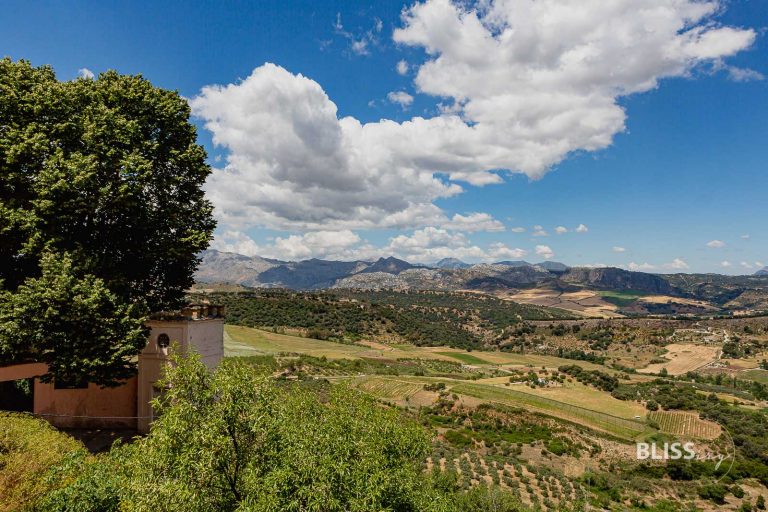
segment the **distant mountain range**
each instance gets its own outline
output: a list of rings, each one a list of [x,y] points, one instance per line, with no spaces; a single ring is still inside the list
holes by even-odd
[[[455,258],[446,258],[433,265],[418,265],[393,257],[369,261],[334,261],[315,259],[293,262],[210,250],[201,253],[202,260],[195,277],[198,283],[231,284],[257,288],[277,287],[298,290],[334,289],[455,290],[469,290],[495,294],[508,294],[536,288],[556,298],[565,293],[588,289],[603,297],[608,292],[621,292],[625,294],[664,296],[703,301],[720,310],[768,310],[768,267],[752,276],[728,276],[716,274],[676,274],[664,275],[630,271],[618,268],[600,268],[570,267],[562,263],[549,261],[534,264],[524,261],[501,261],[490,264],[470,264]]]
[[[454,258],[443,259],[432,266],[417,265],[392,257],[369,261],[333,261],[314,259],[295,262],[289,262],[259,257],[249,257],[238,254],[208,250],[202,253],[202,260],[195,278],[200,283],[228,283],[251,287],[277,287],[301,290],[335,288],[379,289],[383,288],[406,289],[442,289],[449,290],[470,289],[490,291],[500,289],[526,288],[547,283],[560,286],[581,285],[612,290],[621,289],[645,291],[649,293],[673,293],[674,291],[667,281],[659,276],[613,268],[590,269],[569,267],[563,263],[548,261],[535,264],[524,261],[502,261],[491,264],[469,264]]]
[[[764,267],[763,269],[759,270],[755,273],[755,275],[760,276],[768,276],[768,267]]]

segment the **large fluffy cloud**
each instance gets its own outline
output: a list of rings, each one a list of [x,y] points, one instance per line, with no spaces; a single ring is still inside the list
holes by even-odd
[[[720,7],[717,1],[677,0],[484,0],[474,7],[445,0],[429,0],[404,10],[402,24],[392,35],[397,43],[424,49],[427,61],[413,66],[417,91],[436,97],[443,108],[432,118],[415,117],[402,123],[386,119],[365,124],[352,117],[338,118],[337,108],[316,81],[267,63],[238,83],[205,87],[190,103],[212,133],[215,144],[227,149],[226,166],[215,171],[206,187],[224,225],[239,229],[253,225],[296,230],[341,230],[363,228],[449,227],[454,222],[433,201],[461,193],[460,181],[478,186],[503,182],[504,172],[524,173],[534,179],[574,151],[604,149],[624,127],[625,113],[617,102],[620,97],[653,89],[663,77],[687,76],[700,65],[722,66],[723,59],[752,45],[755,31],[718,25],[713,19]]]

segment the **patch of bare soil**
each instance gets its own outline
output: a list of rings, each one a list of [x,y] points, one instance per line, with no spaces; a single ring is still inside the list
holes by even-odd
[[[571,292],[563,292],[556,290],[534,288],[536,289],[524,290],[503,297],[517,302],[550,307],[555,307],[581,314],[585,316],[605,318],[622,318],[615,305],[607,302],[594,292],[586,290]]]
[[[669,360],[668,362],[652,364],[637,371],[641,373],[659,373],[664,367],[670,375],[681,375],[690,371],[694,371],[712,362],[716,361],[720,350],[719,346],[707,345],[681,344],[671,344],[666,346],[667,352],[663,357]]]

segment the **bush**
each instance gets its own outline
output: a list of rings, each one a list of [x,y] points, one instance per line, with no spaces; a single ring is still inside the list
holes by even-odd
[[[280,384],[257,368],[235,361],[226,361],[211,375],[197,357],[177,358],[166,379],[166,395],[155,405],[162,413],[148,436],[127,446],[114,448],[98,465],[82,467],[77,478],[48,501],[48,511],[134,510],[197,511],[246,509],[255,511],[282,510],[366,511],[371,510],[444,510],[447,505],[419,469],[431,446],[425,432],[417,424],[403,419],[396,411],[379,406],[371,399],[342,385],[334,386],[326,393],[317,393],[299,384]],[[102,507],[89,508],[93,500],[102,500]],[[83,503],[79,509],[72,509],[71,503]]]
[[[725,497],[728,491],[728,490],[725,486],[717,484],[712,484],[701,487],[698,491],[699,496],[703,499],[709,500],[717,504],[725,504]]]
[[[525,510],[520,502],[511,492],[504,490],[499,487],[491,487],[483,485],[473,487],[463,495],[459,495],[456,501],[456,512],[519,512]]]
[[[109,453],[91,457],[83,457],[79,456],[69,457],[51,470],[51,476],[67,483],[45,496],[35,508],[35,512],[116,512],[120,510],[121,501],[130,483],[124,469],[124,463],[132,448],[128,446],[121,447],[117,445]]]
[[[55,489],[58,484],[56,479],[47,478],[47,474],[50,468],[65,461],[67,458],[86,457],[87,453],[83,445],[71,437],[56,430],[46,422],[24,414],[10,413],[0,413],[0,511],[19,510],[29,508],[41,498]]]

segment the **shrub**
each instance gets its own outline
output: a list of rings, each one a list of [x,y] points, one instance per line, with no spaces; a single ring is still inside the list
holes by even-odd
[[[1,413],[0,418],[0,511],[8,511],[29,508],[58,485],[56,479],[46,478],[50,468],[72,457],[85,457],[87,453],[83,445],[71,437],[56,430],[46,422],[24,414],[10,413]]]
[[[709,500],[717,504],[725,504],[725,497],[728,491],[728,490],[725,486],[717,484],[712,484],[710,485],[706,485],[700,488],[698,491],[699,496],[703,499]]]
[[[403,419],[397,411],[382,407],[366,396],[342,385],[334,386],[325,394],[316,393],[300,384],[282,385],[250,365],[227,360],[211,375],[197,357],[177,358],[166,379],[167,388],[163,400],[156,404],[162,413],[148,436],[119,451],[128,479],[121,505],[134,510],[198,511],[246,509],[251,510],[314,510],[335,511],[402,510],[440,510],[442,499],[429,487],[420,465],[430,451],[430,440],[417,424]]]

